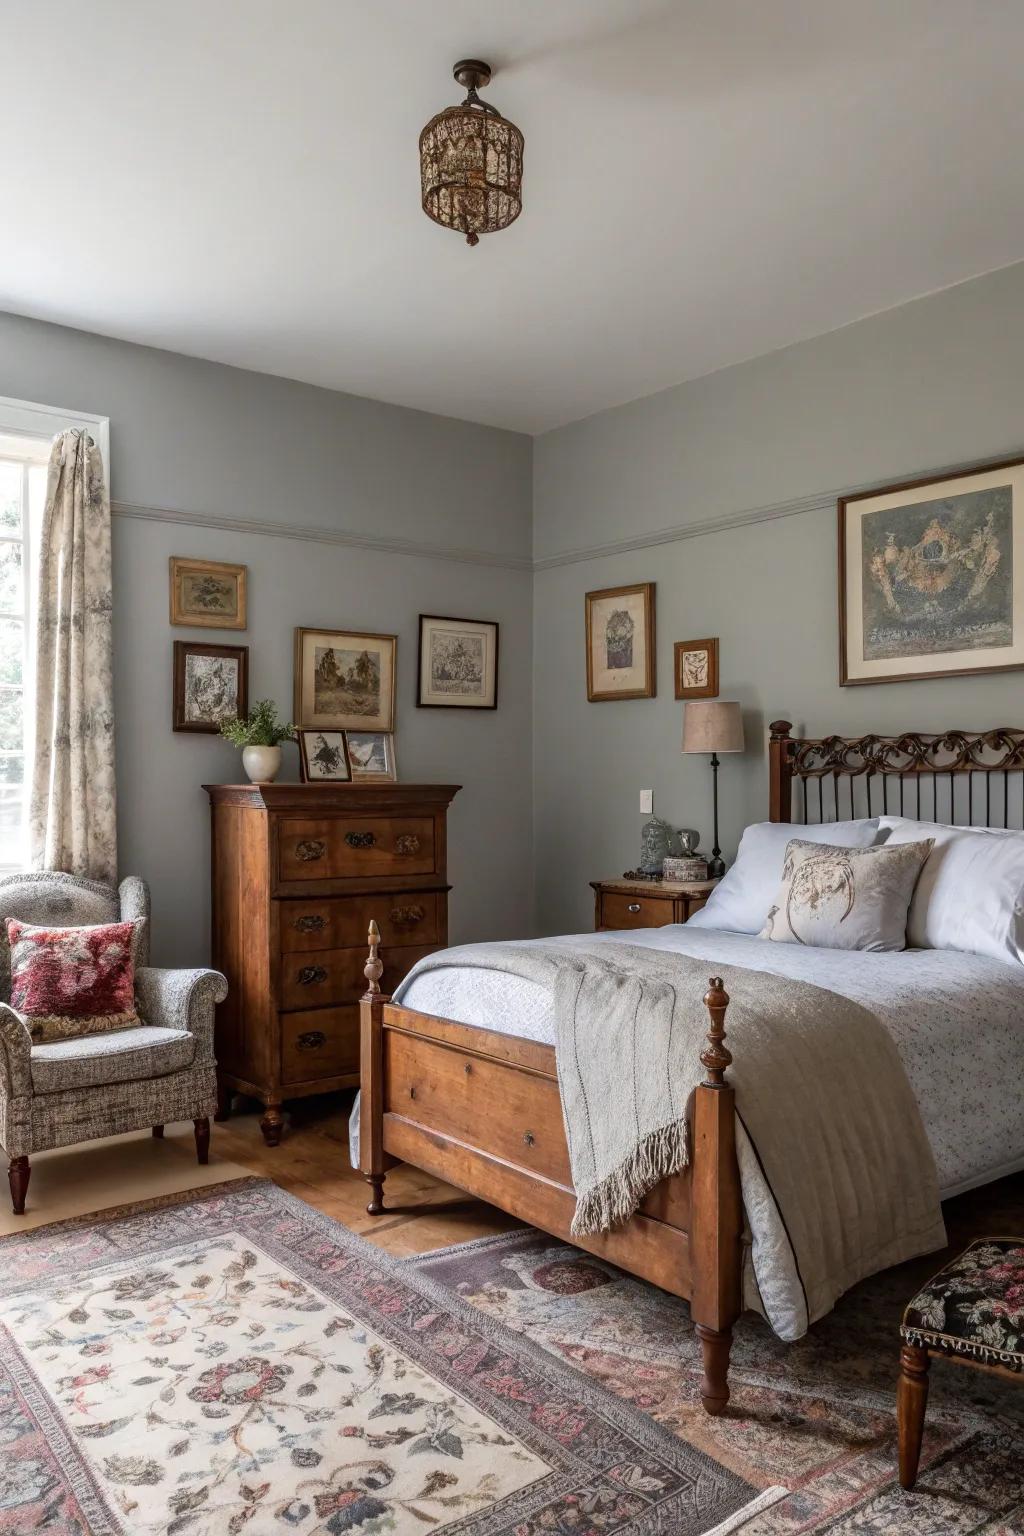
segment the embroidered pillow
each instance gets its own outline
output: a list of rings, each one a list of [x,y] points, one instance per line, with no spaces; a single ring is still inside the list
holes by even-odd
[[[11,956],[11,1007],[23,1017],[36,1044],[139,1026],[134,995],[133,922],[115,923],[89,927],[53,928],[25,924],[16,919],[7,919],[7,934]]]
[[[786,849],[782,883],[759,936],[771,940],[817,947],[880,952],[903,950],[906,946],[907,916],[917,879],[934,843],[931,838],[894,847],[884,844],[873,848],[857,849],[793,839]]]

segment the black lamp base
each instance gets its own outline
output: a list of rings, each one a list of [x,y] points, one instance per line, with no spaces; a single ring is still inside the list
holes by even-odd
[[[708,862],[708,879],[719,879],[723,877],[726,871],[726,866],[724,861],[720,856],[712,858]]]

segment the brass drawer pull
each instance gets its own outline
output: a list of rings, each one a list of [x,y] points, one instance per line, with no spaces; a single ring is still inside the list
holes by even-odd
[[[322,914],[313,914],[311,915],[304,915],[296,919],[293,925],[296,931],[303,933],[319,932],[326,926],[327,920]]]
[[[326,969],[319,965],[309,965],[301,968],[297,974],[297,983],[304,986],[320,984],[327,980],[328,973]]]
[[[396,926],[408,925],[412,926],[422,921],[425,916],[425,910],[421,905],[415,904],[397,906],[391,909],[389,914],[391,922]]]
[[[416,834],[405,833],[396,837],[394,846],[397,854],[408,856],[413,855],[420,850],[420,839]]]
[[[638,914],[641,910],[641,904],[638,902],[630,902],[627,907],[627,911],[632,914]]]
[[[345,833],[345,842],[352,848],[370,848],[376,843],[375,835],[372,831],[360,832],[351,832]]]
[[[318,861],[326,855],[327,845],[324,840],[301,840],[296,844],[295,851],[296,857],[300,860],[306,862]]]
[[[535,1143],[535,1137],[532,1131],[527,1130],[524,1134],[523,1139],[526,1146],[532,1147]]]
[[[298,1036],[296,1042],[298,1049],[303,1050],[317,1050],[326,1044],[327,1037],[325,1033],[318,1030],[304,1032]]]

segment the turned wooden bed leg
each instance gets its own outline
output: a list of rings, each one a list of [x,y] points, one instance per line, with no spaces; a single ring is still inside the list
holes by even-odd
[[[372,1192],[366,1213],[376,1216],[384,1212],[383,1191],[386,1170],[390,1163],[383,1150],[384,1076],[383,1045],[383,1009],[389,999],[380,992],[380,981],[384,967],[379,955],[380,936],[376,921],[371,921],[368,934],[369,954],[364,970],[368,988],[360,1001],[361,1041],[360,1073],[361,1087],[360,1112],[360,1168]]]
[[[904,1344],[901,1350],[897,1395],[899,1478],[901,1488],[911,1490],[916,1482],[923,1432],[929,1385],[929,1357],[926,1349]]]
[[[691,1313],[702,1348],[704,1369],[701,1394],[704,1409],[713,1416],[723,1412],[729,1400],[728,1373],[733,1324],[741,1312],[741,1287],[743,1208],[735,1143],[735,1098],[725,1076],[733,1057],[725,1045],[725,1014],[729,1001],[720,978],[713,977],[704,1000],[711,1018],[706,1044],[700,1058],[708,1076],[695,1090],[691,1104],[692,1149],[690,1230],[692,1270]]]

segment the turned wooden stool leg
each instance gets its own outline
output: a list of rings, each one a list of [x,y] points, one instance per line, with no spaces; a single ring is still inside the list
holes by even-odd
[[[900,1362],[901,1366],[897,1389],[898,1438],[899,1456],[899,1480],[902,1488],[909,1490],[915,1486],[921,1447],[929,1384],[929,1357],[926,1349],[904,1344],[901,1350]]]
[[[152,1135],[154,1139],[164,1139],[164,1124],[159,1124],[152,1127]]]
[[[26,1200],[30,1177],[30,1164],[28,1156],[21,1156],[10,1159],[9,1166],[9,1182],[14,1215],[24,1215]]]
[[[194,1121],[194,1132],[198,1163],[206,1166],[209,1162],[210,1128],[210,1122],[208,1118],[199,1118]]]

